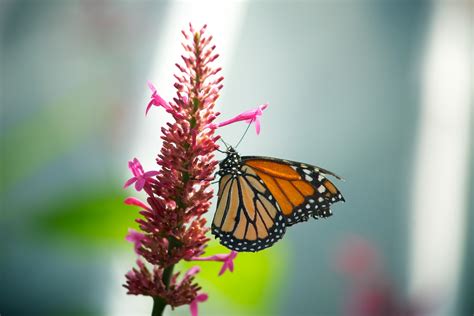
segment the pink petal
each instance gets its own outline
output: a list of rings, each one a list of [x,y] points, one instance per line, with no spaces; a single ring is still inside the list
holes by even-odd
[[[220,276],[224,274],[228,267],[228,266],[227,262],[224,262],[224,263],[221,268],[221,269],[218,274],[218,276]]]
[[[135,184],[135,188],[137,191],[141,191],[143,188],[145,184],[146,181],[147,180],[142,177],[138,178]]]
[[[213,126],[209,125],[208,127],[221,127],[240,121],[245,121],[249,123],[255,122],[257,135],[258,134],[260,133],[260,122],[258,116],[262,116],[263,112],[268,106],[268,104],[263,104],[254,109],[243,112],[235,117],[217,124]]]
[[[140,174],[141,176],[144,172],[144,170],[141,164],[137,158],[134,158],[134,161],[136,172]]]
[[[146,110],[145,114],[146,116],[148,112],[153,104],[154,100],[151,100],[148,104]]]
[[[143,173],[143,168],[141,164],[137,158],[132,159],[134,160],[128,162],[128,166],[134,176],[141,176]]]
[[[124,187],[125,188],[126,188],[136,181],[138,179],[135,177],[133,177],[131,178],[125,182]]]
[[[200,272],[200,270],[201,270],[199,266],[194,266],[188,270],[184,276],[183,279],[185,279],[185,278],[193,276]]]
[[[155,99],[156,102],[157,100],[157,105],[161,105],[162,106],[166,109],[170,109],[170,105],[169,107],[168,102],[165,101],[160,95],[156,94]]]
[[[139,250],[142,245],[142,242],[145,237],[145,235],[144,234],[132,229],[130,229],[129,228],[128,233],[125,238],[128,241],[134,243],[134,249],[137,254],[139,254]]]
[[[181,283],[185,282],[187,279],[195,275],[200,272],[201,268],[198,266],[194,266],[188,270],[183,277]]]
[[[195,299],[196,300],[199,302],[203,302],[207,301],[208,297],[209,296],[205,293],[200,293],[202,294],[197,295]]]
[[[150,82],[148,79],[147,84],[149,88],[152,92],[153,93],[155,93],[157,91],[156,88],[151,81]]]
[[[149,81],[148,80],[148,85],[152,93],[151,99],[147,106],[146,111],[146,116],[152,105],[158,106],[162,106],[164,108],[168,111],[171,111],[171,108],[169,104],[158,94],[157,90],[153,84]]]
[[[198,303],[203,302],[204,302],[208,299],[208,295],[204,293],[197,295],[195,299],[190,303],[190,311],[192,316],[198,316]]]
[[[198,302],[195,300],[193,300],[190,304],[190,312],[192,316],[198,316]]]
[[[150,178],[159,174],[161,172],[157,171],[148,171],[144,173],[143,176],[145,178]]]
[[[260,131],[260,121],[257,117],[255,121],[255,126],[257,135],[259,135]]]
[[[195,261],[224,261],[228,256],[228,254],[219,254],[215,255],[206,257],[193,257],[192,260]]]
[[[232,251],[228,254],[217,254],[212,256],[204,257],[195,257],[191,258],[191,260],[196,261],[214,261],[223,262],[223,264],[220,271],[218,275],[222,275],[226,270],[233,272],[234,266],[233,261],[236,257],[238,253],[236,251]]]
[[[126,198],[124,201],[125,204],[130,205],[138,206],[142,208],[147,210],[151,210],[149,206],[148,206],[143,202],[139,200],[138,199],[133,197],[128,197],[130,198]]]

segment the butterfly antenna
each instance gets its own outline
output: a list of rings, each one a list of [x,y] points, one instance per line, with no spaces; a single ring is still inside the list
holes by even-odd
[[[229,149],[229,145],[221,138],[218,139],[225,145],[225,146],[227,150]],[[225,153],[225,152],[218,149],[218,151]]]
[[[249,129],[251,124],[252,124],[253,120],[251,120],[247,126],[247,127],[244,132],[240,139],[236,145],[235,148],[237,148],[244,138]]]

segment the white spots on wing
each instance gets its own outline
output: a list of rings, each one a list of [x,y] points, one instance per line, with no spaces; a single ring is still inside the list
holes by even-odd
[[[305,180],[309,182],[312,182],[313,180],[313,178],[311,176],[307,175],[305,175]]]
[[[320,185],[317,190],[321,193],[325,192],[326,190],[326,188],[322,185]]]

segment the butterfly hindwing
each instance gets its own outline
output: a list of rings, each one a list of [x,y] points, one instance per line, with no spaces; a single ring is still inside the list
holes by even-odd
[[[282,215],[280,208],[276,200],[265,186],[263,182],[249,166],[241,166],[240,173],[228,174],[223,175],[220,180],[219,185],[217,208],[212,225],[212,231],[215,236],[219,238],[221,243],[232,250],[241,251],[258,251],[271,246],[283,236],[286,230],[286,220]]]

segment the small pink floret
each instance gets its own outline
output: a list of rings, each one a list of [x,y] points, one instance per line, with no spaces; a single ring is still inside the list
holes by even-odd
[[[250,123],[254,122],[255,124],[257,136],[260,132],[261,127],[260,118],[263,114],[263,112],[268,106],[267,102],[266,104],[261,105],[254,109],[243,112],[233,118],[217,124],[214,124],[207,126],[211,128],[216,128],[221,127],[237,122],[241,121],[245,121],[246,123]]]
[[[139,252],[138,252],[142,245],[142,242],[145,237],[145,235],[133,229],[129,229],[125,239],[130,242],[134,243],[134,247],[136,254],[139,254]]]
[[[147,106],[146,111],[146,115],[152,106],[161,106],[166,109],[164,110],[171,111],[171,107],[168,102],[163,99],[158,93],[156,87],[149,81],[147,82],[148,86],[150,89],[152,93],[151,99]]]
[[[125,204],[130,205],[138,206],[144,209],[151,211],[150,207],[143,202],[137,199],[138,198],[130,197],[129,197],[124,200],[124,202]]]
[[[185,279],[189,277],[193,276],[200,272],[200,270],[201,270],[199,266],[194,266],[188,270],[184,276],[184,280]]]
[[[141,191],[147,182],[149,182],[151,178],[159,174],[159,172],[157,171],[152,171],[144,172],[142,165],[140,163],[137,158],[134,158],[133,160],[128,163],[129,168],[134,176],[125,182],[124,187],[125,188],[129,186],[134,183],[135,183],[135,188],[137,191]]]
[[[198,294],[194,300],[190,303],[190,311],[192,316],[198,316],[198,303],[201,303],[207,301],[208,297],[209,296],[205,293],[200,293],[202,294]]]
[[[229,270],[229,271],[233,272],[234,268],[234,264],[233,261],[236,257],[238,253],[236,251],[232,251],[228,254],[217,254],[212,256],[204,257],[195,257],[190,260],[197,261],[214,261],[223,262],[222,268],[221,269],[218,275],[220,276],[225,273],[225,271]]]

